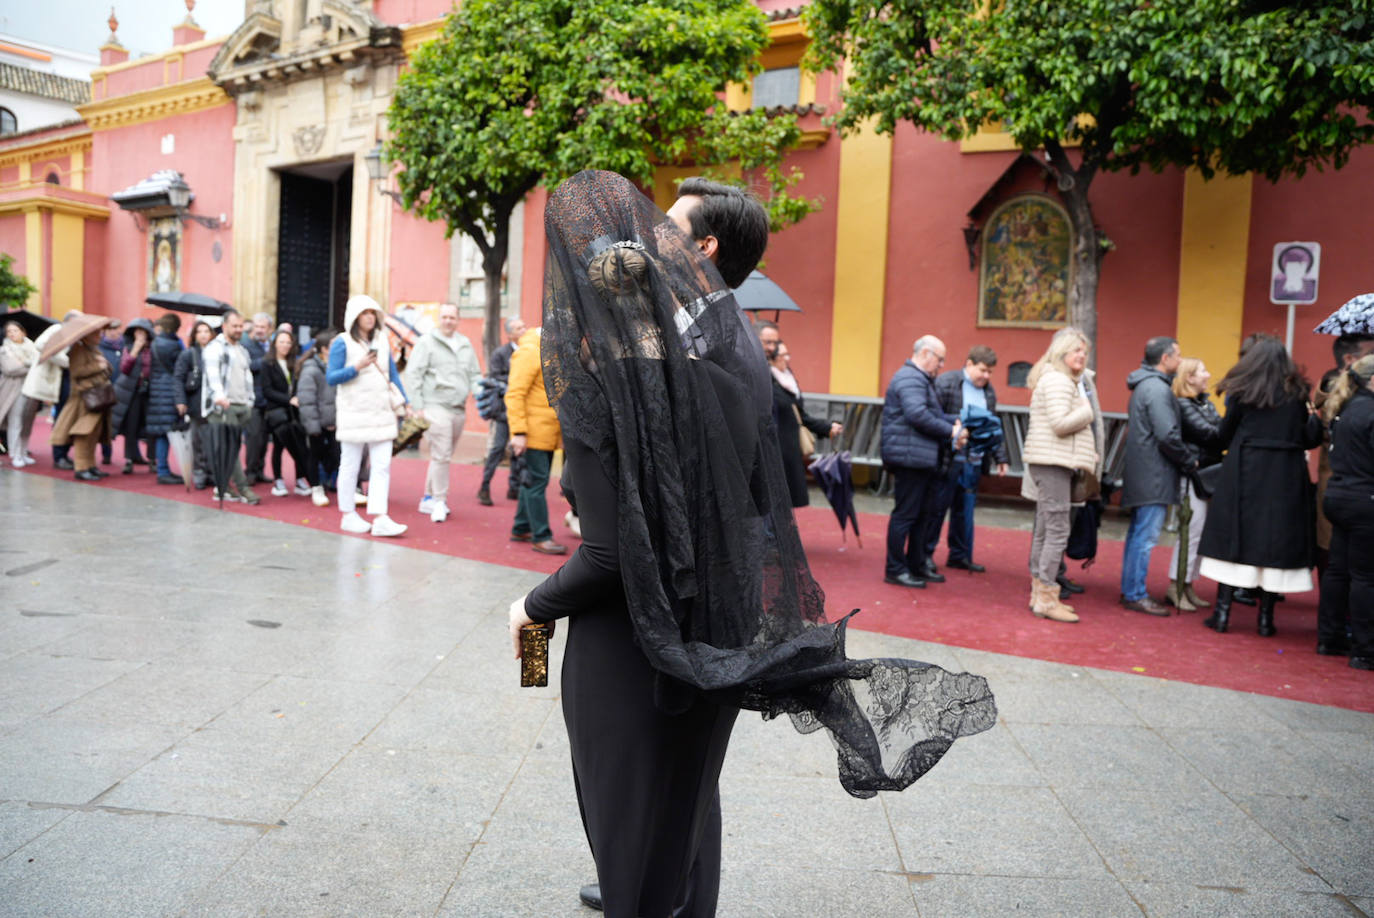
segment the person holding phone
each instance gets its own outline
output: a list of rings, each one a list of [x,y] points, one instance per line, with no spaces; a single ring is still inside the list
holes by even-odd
[[[393,440],[397,433],[397,412],[411,413],[399,374],[386,343],[382,308],[371,296],[357,295],[348,300],[345,311],[345,333],[335,337],[330,347],[326,381],[336,388],[336,435],[340,448],[338,499],[343,531],[394,538],[404,533],[407,527],[392,520],[387,512]],[[355,495],[363,453],[366,448],[369,460],[367,512],[373,517],[371,524],[356,511]]]

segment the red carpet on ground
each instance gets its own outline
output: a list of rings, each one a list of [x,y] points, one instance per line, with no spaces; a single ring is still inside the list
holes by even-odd
[[[886,516],[860,514],[865,547],[858,548],[851,533],[845,545],[830,508],[812,506],[796,515],[813,573],[826,592],[829,611],[834,619],[856,608],[863,610],[850,623],[855,628],[956,646],[1131,673],[1374,712],[1374,674],[1350,669],[1343,658],[1316,655],[1316,591],[1289,596],[1276,610],[1277,638],[1256,636],[1254,607],[1235,606],[1229,634],[1219,635],[1200,625],[1207,611],[1160,618],[1123,610],[1118,603],[1122,543],[1103,540],[1098,562],[1086,571],[1070,571],[1089,591],[1071,601],[1082,620],[1074,625],[1037,620],[1027,609],[1029,532],[979,526],[976,536],[976,557],[989,571],[979,576],[946,569],[947,582],[916,591],[882,582]],[[500,469],[492,490],[497,505],[485,508],[474,500],[481,468],[462,464],[452,466],[451,517],[439,525],[416,512],[427,464],[412,453],[393,462],[390,516],[411,528],[396,543],[423,550],[542,572],[556,571],[564,559],[540,554],[508,539],[515,504],[504,500],[507,472]],[[272,498],[260,485],[261,505],[224,504],[224,510],[337,533],[340,538],[370,538],[339,533],[337,507],[316,508],[303,497]],[[106,487],[214,507],[209,491],[188,491],[178,486],[159,486],[145,465],[126,477],[114,465],[112,477],[84,487]],[[5,466],[0,474],[43,474],[70,480],[71,473],[55,472],[41,437],[47,430],[39,423],[32,449],[39,463],[18,471]],[[561,521],[568,508],[552,485],[548,494],[555,539],[575,549],[577,542]],[[1151,594],[1161,596],[1167,584],[1167,549],[1155,550]],[[1210,600],[1213,586],[1199,580],[1199,591]]]

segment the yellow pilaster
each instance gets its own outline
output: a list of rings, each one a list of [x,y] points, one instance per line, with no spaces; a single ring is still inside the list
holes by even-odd
[[[25,308],[43,314],[43,287],[45,279],[45,260],[43,244],[42,213],[37,207],[25,210],[25,262],[24,273],[30,283],[36,288],[27,301]]]
[[[78,190],[84,190],[85,166],[85,160],[84,151],[77,150],[71,154],[70,163],[70,168],[69,187]]]
[[[835,280],[829,391],[838,394],[873,396],[881,395],[880,362],[883,329],[891,179],[892,139],[887,135],[879,135],[866,124],[858,133],[842,139],[836,214]]]
[[[72,309],[84,309],[84,232],[85,222],[81,217],[62,213],[52,213],[52,245],[53,277],[50,301],[53,315],[62,315]]]
[[[1177,335],[1183,355],[1201,358],[1217,380],[1235,362],[1242,332],[1245,280],[1251,210],[1252,176],[1234,177],[1220,175],[1206,182],[1197,169],[1189,169],[1185,175],[1177,313]]]

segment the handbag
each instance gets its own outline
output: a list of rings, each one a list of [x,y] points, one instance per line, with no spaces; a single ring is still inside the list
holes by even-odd
[[[816,439],[814,435],[806,426],[802,419],[799,407],[794,404],[793,408],[799,427],[799,445],[803,458],[808,458],[815,453],[815,449]]]
[[[86,410],[93,412],[101,412],[115,406],[117,399],[115,389],[112,383],[105,383],[86,390],[82,393],[82,401]]]
[[[397,416],[405,416],[408,401],[398,386],[390,380],[389,374],[381,368],[379,364],[372,364],[387,380],[390,410]]]
[[[267,409],[264,413],[264,420],[270,432],[274,431],[278,428],[288,423],[292,420],[292,415],[290,409],[286,406],[277,405]]]
[[[1072,473],[1070,501],[1074,504],[1079,504],[1098,498],[1101,493],[1100,483],[1096,475],[1092,470],[1076,469]]]

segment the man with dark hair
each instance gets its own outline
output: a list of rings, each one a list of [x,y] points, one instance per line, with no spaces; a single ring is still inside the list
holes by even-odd
[[[491,410],[488,450],[484,461],[483,474],[477,497],[483,506],[493,506],[490,494],[490,484],[497,468],[506,454],[509,440],[509,426],[503,397],[507,385],[511,358],[520,337],[528,328],[521,316],[511,316],[503,323],[508,342],[490,352],[486,384],[492,391],[492,396],[483,396],[490,399]],[[514,459],[511,464],[506,495],[507,500],[518,501],[519,462]]]
[[[241,337],[241,344],[249,354],[254,384],[254,400],[250,417],[244,427],[244,447],[245,473],[250,484],[272,482],[264,473],[266,454],[270,439],[265,419],[267,404],[262,388],[261,374],[274,328],[273,317],[264,311],[253,316],[248,332]]]
[[[782,341],[779,328],[775,323],[765,320],[758,320],[753,324],[766,358],[770,360],[777,356],[778,348]]]
[[[759,262],[767,245],[769,228],[766,211],[755,197],[742,189],[690,176],[679,185],[678,198],[666,214],[717,268],[726,284],[732,288],[740,286]],[[675,915],[715,914],[721,855],[721,824],[718,788],[713,797],[704,833],[691,869],[693,877],[687,884],[687,900],[674,910]],[[590,884],[579,889],[579,899],[593,909],[602,909],[600,884]],[[780,340],[775,324],[761,323],[771,326],[775,337]],[[703,881],[694,880],[698,873]]]
[[[255,396],[250,354],[242,342],[244,325],[242,315],[232,308],[224,311],[219,335],[203,348],[202,356],[201,409],[207,423],[230,425],[242,429],[250,423]],[[253,491],[236,454],[230,476],[230,485],[222,493],[217,486],[213,492],[215,499],[258,504],[261,500]]]
[[[738,288],[758,264],[767,246],[769,229],[767,213],[757,199],[745,189],[690,176],[678,185],[677,199],[666,213],[717,267],[725,283],[732,288]]]
[[[1007,474],[1009,461],[1003,441],[999,439],[990,450],[971,442],[965,447],[956,451],[948,474],[937,483],[936,504],[926,544],[927,565],[934,567],[933,558],[945,513],[949,514],[947,567],[977,573],[985,573],[985,566],[973,562],[974,512],[979,481],[995,460],[998,476]],[[997,358],[996,352],[985,344],[971,348],[964,367],[943,373],[935,379],[935,391],[944,412],[968,421],[972,413],[981,411],[996,415],[997,400],[991,377]]]
[[[1158,616],[1168,616],[1168,608],[1149,597],[1146,584],[1150,554],[1157,541],[1168,505],[1178,501],[1181,474],[1194,464],[1182,439],[1180,410],[1170,384],[1181,359],[1178,343],[1173,337],[1157,336],[1146,342],[1143,364],[1128,376],[1127,386],[1131,389],[1128,436],[1121,506],[1131,510],[1131,521],[1123,551],[1121,604],[1128,609]]]

